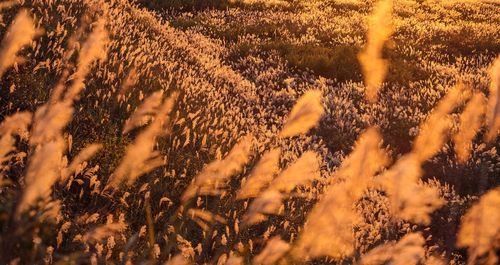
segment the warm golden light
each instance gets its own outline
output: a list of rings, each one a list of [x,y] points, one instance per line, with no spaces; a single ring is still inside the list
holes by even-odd
[[[282,265],[286,264],[433,265],[488,265],[499,264],[500,236],[500,3],[489,0],[76,0],[15,0],[0,2],[0,231],[0,264],[153,264]]]

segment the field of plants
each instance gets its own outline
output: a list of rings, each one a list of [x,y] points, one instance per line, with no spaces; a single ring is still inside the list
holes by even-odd
[[[1,0],[0,11],[0,264],[167,264],[267,265],[276,264],[442,265],[500,264],[500,11],[500,2],[491,0]]]

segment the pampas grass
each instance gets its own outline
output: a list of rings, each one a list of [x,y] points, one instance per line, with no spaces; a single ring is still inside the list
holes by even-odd
[[[291,165],[282,171],[270,184],[268,190],[279,191],[286,194],[290,193],[292,190],[298,186],[303,186],[308,184],[319,177],[319,168],[320,164],[318,155],[311,151],[307,151]]]
[[[301,97],[293,108],[282,130],[280,135],[283,137],[290,137],[306,133],[313,127],[317,125],[324,111],[321,104],[322,94],[320,91],[311,90],[313,91],[308,91],[303,95]]]
[[[40,199],[44,200],[49,198],[50,193],[52,189],[52,185],[59,179],[60,175],[61,161],[64,148],[64,142],[60,139],[55,139],[37,147],[33,156],[32,157],[26,174],[25,181],[26,186],[24,190],[22,198],[17,208],[17,214],[19,215],[30,208],[30,206],[34,206],[39,198]]]
[[[491,80],[489,92],[490,92],[488,104],[487,117],[487,124],[489,130],[487,136],[487,140],[490,141],[494,140],[498,135],[500,128],[500,56],[494,61],[490,71],[490,76]]]
[[[281,257],[290,249],[290,245],[282,240],[278,237],[272,237],[267,243],[265,248],[252,260],[252,264],[257,265],[269,265],[276,264]]]
[[[108,181],[105,190],[109,188],[116,189],[124,182],[129,186],[133,184],[140,176],[147,173],[164,164],[165,163],[164,158],[160,156],[159,152],[154,150],[157,137],[165,136],[168,133],[169,115],[173,108],[177,97],[176,92],[173,95],[163,101],[156,113],[153,122],[137,136],[132,144],[128,146],[125,156],[122,161]]]
[[[498,263],[498,257],[495,252],[500,235],[500,226],[498,220],[500,220],[500,189],[497,188],[488,192],[480,198],[478,203],[471,207],[462,220],[458,237],[457,244],[461,247],[467,247],[469,251],[469,264],[475,264],[480,263],[481,256],[486,255],[486,262],[483,264],[493,264]]]
[[[143,1],[113,0],[85,0],[63,1],[27,0],[1,3],[0,27],[5,31],[0,49],[2,80],[0,118],[0,263],[11,264],[236,264],[493,264],[498,263],[498,131],[498,61],[494,28],[489,21],[499,18],[491,4],[479,2],[441,3],[437,1],[289,1],[281,6],[261,1],[203,3],[203,5],[229,4],[226,9],[156,12],[138,6]],[[369,22],[366,43],[362,26],[368,15]],[[317,74],[317,68],[335,68]],[[310,71],[303,65],[319,65]],[[395,48],[386,54],[385,45]]]
[[[392,20],[393,0],[381,0],[377,2],[372,15],[370,18],[369,28],[367,36],[367,43],[363,51],[357,56],[362,67],[366,89],[366,98],[371,102],[375,102],[378,97],[378,93],[384,81],[388,68],[388,61],[382,58],[382,51],[385,44],[393,32],[392,25]]]
[[[6,70],[16,64],[24,62],[23,61],[22,57],[17,56],[17,53],[24,47],[30,44],[33,39],[40,31],[36,29],[32,18],[27,10],[21,10],[17,15],[14,20],[4,38],[2,41],[0,52],[0,77],[4,74]]]
[[[309,215],[304,229],[300,235],[299,240],[293,252],[296,256],[307,259],[324,256],[340,259],[351,254],[354,250],[353,226],[360,221],[360,215],[354,211],[354,205],[368,187],[375,173],[383,167],[387,161],[384,153],[380,150],[378,146],[381,140],[379,133],[374,129],[370,129],[361,136],[352,153],[342,164],[336,175],[344,180],[338,184],[332,183],[318,203],[315,206]]]
[[[425,250],[422,246],[426,243],[423,237],[420,233],[412,233],[404,236],[400,241],[387,243],[372,250],[363,256],[359,264],[366,265],[374,265],[390,263],[396,265],[405,265],[403,264],[414,265],[421,264],[425,259]]]
[[[208,165],[196,176],[194,180],[186,190],[182,197],[182,201],[186,202],[196,195],[216,195],[221,194],[224,188],[226,187],[228,178],[242,171],[244,166],[249,162],[253,144],[253,135],[247,135],[240,140],[223,160],[218,160],[213,162]]]
[[[28,136],[28,126],[31,124],[32,114],[28,112],[19,112],[11,116],[6,117],[0,125],[0,184],[1,186],[4,171],[8,169],[8,161],[13,157],[13,153],[16,149],[15,145],[16,141],[15,136],[20,136],[24,138]]]
[[[458,160],[463,163],[469,158],[472,147],[472,143],[473,139],[476,135],[482,126],[483,122],[483,117],[486,111],[486,97],[481,93],[475,94],[467,105],[460,117],[460,124],[459,131],[453,136],[453,140],[455,144],[455,150],[457,154]]]
[[[255,197],[259,194],[261,190],[267,186],[272,180],[274,176],[279,170],[279,162],[281,151],[278,149],[274,149],[264,154],[252,171],[248,178],[244,182],[242,186],[237,195],[238,199],[245,199]]]

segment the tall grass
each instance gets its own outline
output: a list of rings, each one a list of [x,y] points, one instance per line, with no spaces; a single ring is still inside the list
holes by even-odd
[[[385,22],[409,3],[397,1],[376,2],[365,48],[359,56],[365,84],[350,81],[340,84],[309,72],[293,73],[277,54],[252,54],[230,62],[226,45],[197,32],[176,30],[154,12],[147,11],[126,0],[89,0],[67,1],[28,0],[16,2],[18,7],[6,1],[3,6],[12,8],[2,14],[9,21],[2,40],[0,73],[3,81],[0,133],[0,264],[117,264],[289,264],[312,263],[351,264],[497,264],[500,232],[498,185],[490,178],[498,176],[499,92],[499,60],[486,56],[476,59],[485,65],[480,69],[462,62],[467,74],[446,76],[407,86],[420,88],[409,92],[390,86],[382,88],[390,63],[382,54],[389,35],[400,36]],[[478,174],[479,193],[459,194],[432,169],[435,165],[459,180],[462,174]],[[407,139],[394,139],[394,125],[388,117],[401,117],[414,126],[400,133],[408,136],[407,151],[394,144]],[[319,12],[321,8],[337,10],[336,3],[317,1],[300,4],[305,12]],[[364,11],[365,4],[344,0],[341,5]],[[38,87],[31,87],[31,80],[41,80]],[[425,3],[436,9],[444,5]],[[317,13],[301,13],[306,18]],[[271,8],[271,12],[290,12]]]

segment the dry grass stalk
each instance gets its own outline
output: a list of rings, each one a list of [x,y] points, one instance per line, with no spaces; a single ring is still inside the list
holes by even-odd
[[[483,117],[486,111],[486,97],[481,93],[476,93],[472,98],[461,115],[460,118],[460,122],[459,131],[453,136],[453,140],[455,144],[455,150],[457,154],[458,160],[463,163],[468,160],[472,147],[472,142],[474,138],[478,132],[481,128],[483,120]]]
[[[250,204],[249,208],[245,214],[242,219],[242,225],[245,226],[253,225],[267,220],[267,215],[280,215],[280,210],[283,205],[284,195],[278,191],[272,190],[267,190],[262,193]]]
[[[500,188],[496,188],[488,192],[480,198],[479,202],[470,208],[463,218],[458,234],[457,243],[458,247],[467,247],[469,251],[469,264],[476,264],[478,263],[477,259],[486,254],[488,255],[486,264],[497,264],[498,258],[495,252],[498,248],[500,240]]]
[[[384,152],[379,149],[381,138],[378,132],[374,129],[370,129],[361,136],[352,153],[343,163],[336,175],[345,181],[338,184],[332,184],[308,216],[306,224],[302,232],[299,237],[299,240],[294,250],[294,255],[306,259],[325,256],[331,257],[337,259],[351,254],[354,250],[353,225],[359,222],[360,216],[353,210],[354,204],[361,196],[369,186],[374,174],[384,166],[388,161]]]
[[[320,120],[321,116],[323,115],[324,111],[321,101],[322,101],[322,92],[318,90],[311,90],[306,92],[299,98],[297,102],[293,108],[280,134],[281,137],[291,137],[302,134],[306,133],[312,128],[316,126]]]
[[[436,187],[426,186],[419,182],[422,172],[420,163],[418,157],[413,154],[408,154],[399,159],[392,167],[377,178],[377,182],[385,191],[389,197],[391,205],[391,211],[393,215],[399,218],[422,224],[429,224],[431,220],[430,215],[434,210],[442,206],[444,202],[439,196],[439,191]]]
[[[290,245],[282,240],[278,237],[273,237],[267,242],[266,246],[252,261],[252,265],[271,265],[276,263],[284,254],[290,250]]]
[[[26,139],[28,132],[28,126],[31,124],[32,114],[28,112],[19,112],[8,117],[6,117],[0,125],[0,187],[2,183],[3,173],[9,166],[5,164],[13,157],[13,152],[16,150],[15,145],[16,141],[15,136],[19,136]]]
[[[137,136],[132,144],[127,147],[126,153],[124,158],[108,181],[105,190],[109,188],[114,189],[118,188],[121,183],[125,182],[129,186],[133,184],[137,178],[165,164],[164,159],[160,156],[159,152],[154,150],[157,137],[165,136],[168,132],[166,127],[170,121],[169,114],[173,108],[178,95],[179,94],[175,93],[165,100],[159,108],[152,123]]]
[[[80,93],[83,88],[84,90],[84,81],[90,70],[93,63],[98,60],[105,60],[107,56],[107,49],[109,40],[108,38],[108,34],[105,28],[105,19],[100,19],[95,23],[95,27],[79,51],[80,55],[78,59],[76,72],[72,75],[73,83],[71,87],[68,90],[64,97],[65,101],[74,100]]]
[[[416,265],[421,264],[425,259],[425,248],[424,250],[425,241],[423,237],[420,233],[409,233],[397,242],[391,242],[375,248],[364,255],[358,265],[379,265],[383,264],[402,265]]]
[[[209,231],[210,229],[210,225],[212,225],[216,223],[227,224],[226,220],[222,217],[218,215],[212,213],[208,211],[196,209],[189,209],[187,213],[188,216],[195,222],[205,231]]]
[[[34,153],[30,159],[30,161],[25,179],[25,188],[20,202],[17,208],[17,216],[26,210],[31,206],[34,206],[39,198],[45,198],[49,196],[53,185],[60,177],[61,163],[62,156],[64,149],[64,142],[61,138],[57,138],[37,147]]]
[[[23,62],[22,58],[17,56],[17,53],[24,47],[28,45],[39,32],[35,27],[33,20],[27,10],[23,9],[16,16],[14,20],[10,26],[2,42],[0,53],[0,77],[4,74],[7,69],[17,63]]]
[[[490,89],[487,114],[487,124],[489,130],[487,134],[487,141],[491,142],[497,137],[500,130],[500,55],[494,62],[490,71],[490,79],[491,77]]]
[[[449,114],[458,106],[470,97],[470,91],[466,86],[459,84],[452,89],[438,104],[436,107],[427,118],[420,126],[420,131],[413,144],[413,152],[418,160],[421,162],[425,161],[433,157],[439,152],[446,141],[447,141],[449,133],[448,132],[452,124]]]
[[[156,112],[159,106],[161,105],[163,97],[163,91],[162,90],[155,92],[146,99],[143,103],[130,117],[126,122],[123,129],[123,134],[126,134],[135,128],[143,125],[149,121],[153,116]]]
[[[252,148],[254,140],[252,135],[247,135],[240,140],[223,160],[216,160],[205,167],[195,178],[186,190],[182,196],[182,201],[185,203],[196,195],[219,195],[226,186],[226,182],[230,177],[235,175],[242,171],[244,166],[250,161]]]
[[[61,182],[64,182],[69,176],[73,174],[77,171],[81,164],[93,157],[102,147],[102,145],[98,144],[91,144],[80,151],[70,164],[70,165],[64,168],[61,173]]]
[[[308,184],[314,180],[319,178],[320,164],[319,157],[315,152],[311,151],[307,151],[301,155],[301,156],[288,167],[279,174],[271,183],[268,190],[278,191],[283,193],[288,194],[294,189],[298,186],[304,186]]]
[[[369,29],[367,36],[367,43],[363,51],[358,56],[358,58],[362,67],[366,89],[366,97],[371,102],[375,102],[378,97],[378,92],[384,81],[388,68],[388,61],[382,58],[382,51],[385,43],[389,38],[393,32],[392,25],[392,18],[393,0],[381,0],[378,1],[370,18]]]
[[[279,170],[280,149],[274,149],[264,154],[255,167],[252,171],[250,175],[243,184],[237,195],[238,199],[244,199],[256,197],[261,191],[264,188],[272,181],[273,177]]]

